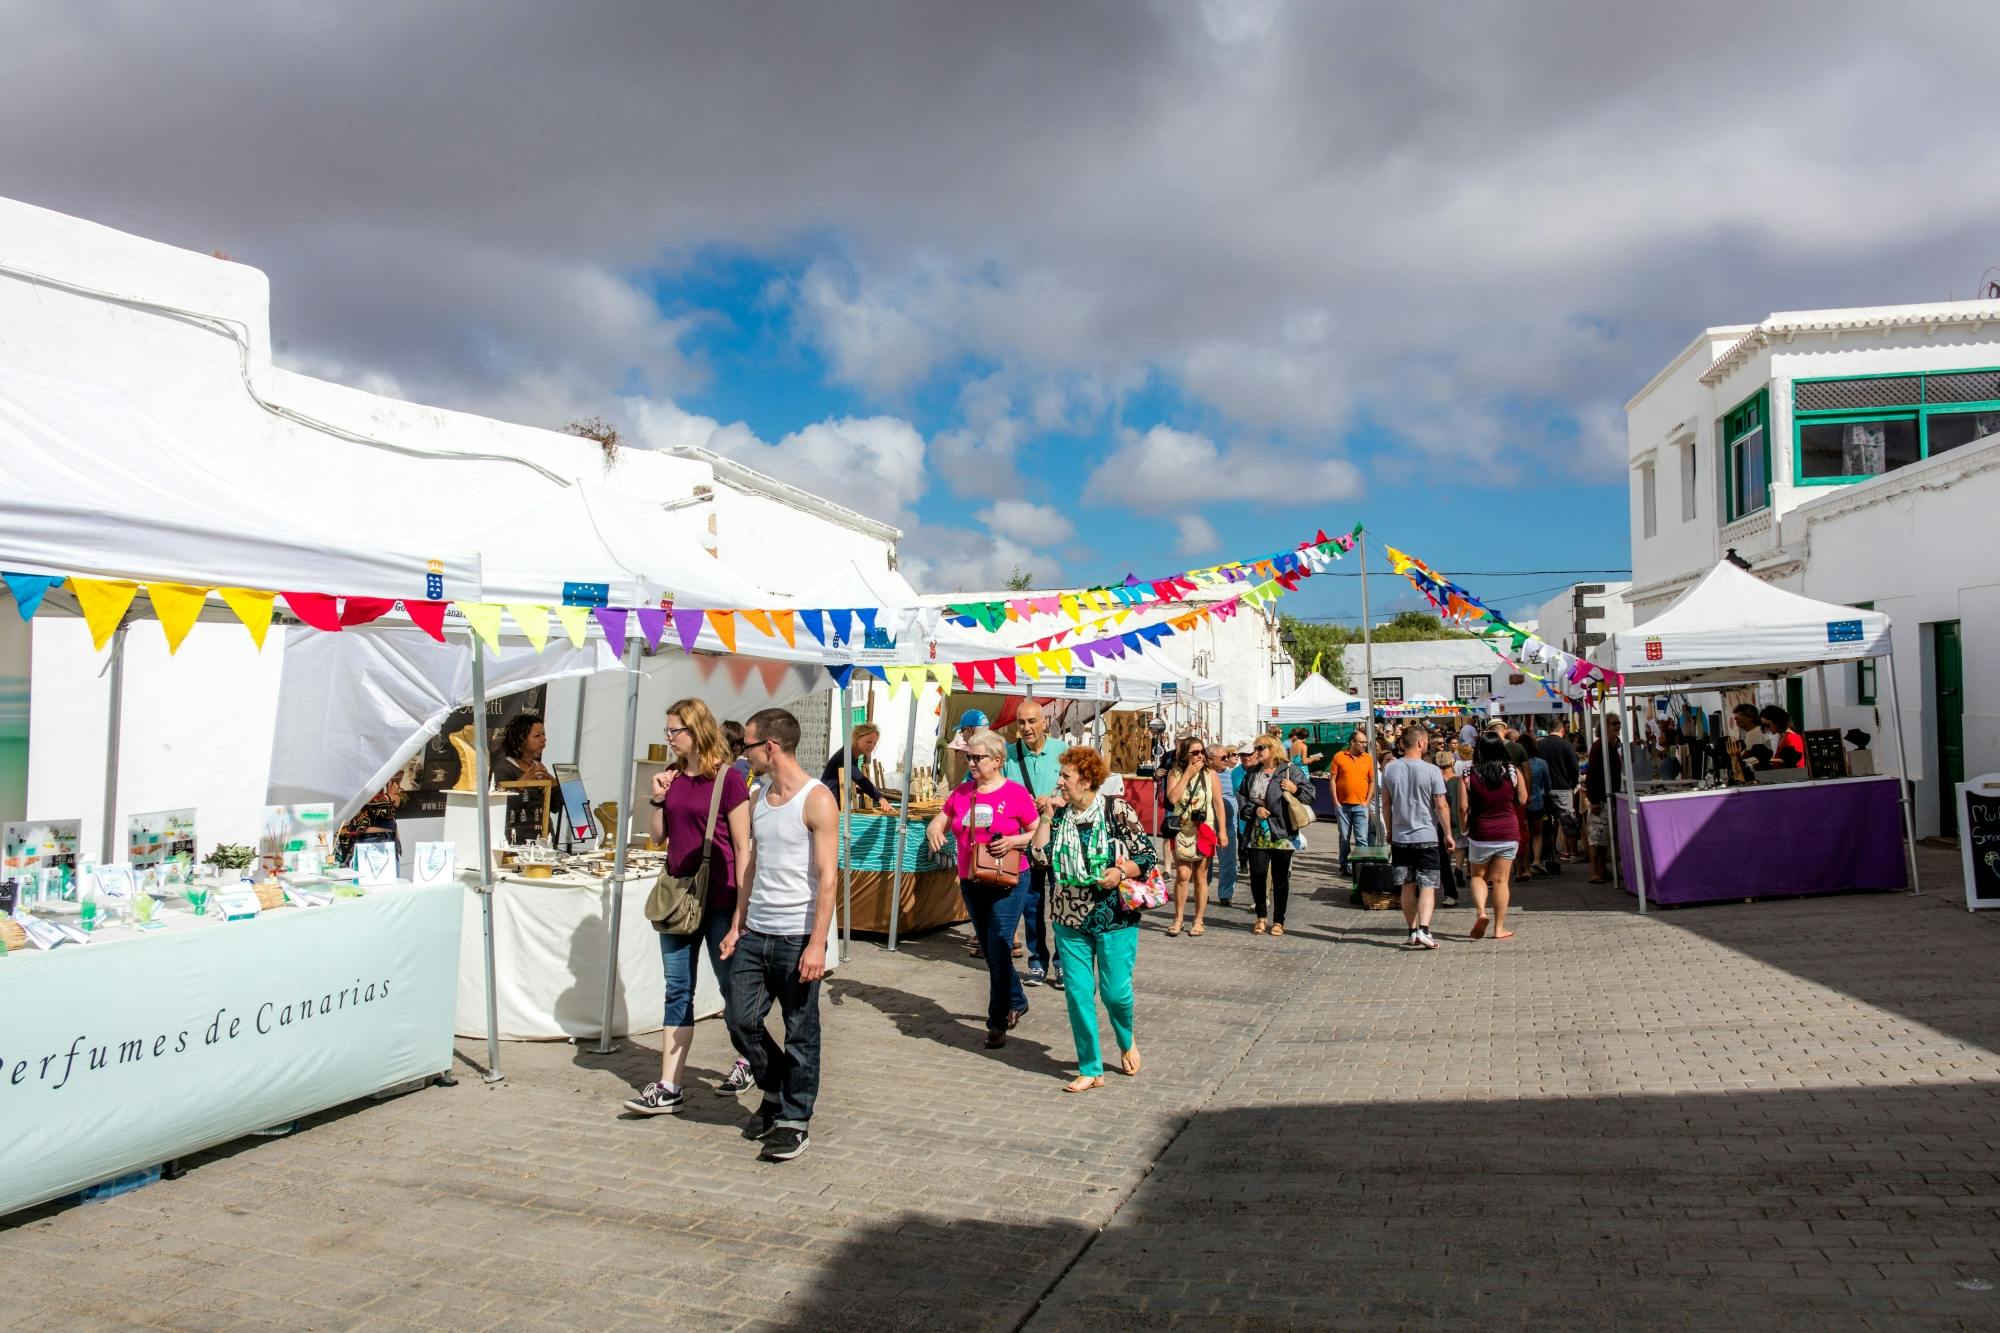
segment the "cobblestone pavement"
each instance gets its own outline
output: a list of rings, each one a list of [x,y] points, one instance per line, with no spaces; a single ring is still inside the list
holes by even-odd
[[[644,1042],[605,1058],[560,1045],[509,1045],[504,1084],[461,1083],[318,1118],[297,1134],[206,1153],[187,1176],[88,1207],[41,1209],[0,1228],[0,1326],[221,1328],[830,1327],[864,1329],[1142,1327],[1940,1327],[2000,1325],[2000,924],[1958,907],[1955,853],[1925,852],[1930,896],[1865,896],[1687,909],[1638,918],[1625,897],[1569,876],[1525,886],[1515,940],[1470,942],[1470,910],[1441,911],[1436,953],[1404,952],[1399,917],[1348,909],[1320,846],[1303,860],[1287,938],[1253,938],[1247,911],[1219,909],[1203,939],[1145,936],[1138,975],[1144,1074],[1077,1098],[1056,1091],[1071,1065],[1061,993],[1046,988],[1004,1052],[981,1050],[984,977],[952,932],[916,941],[900,956],[863,942],[826,994],[826,1077],[810,1150],[793,1164],[763,1165],[737,1131],[746,1107],[699,1089],[682,1117],[623,1121],[615,1107],[657,1064]],[[727,1063],[722,1031],[700,1025],[693,1064],[711,1081]]]

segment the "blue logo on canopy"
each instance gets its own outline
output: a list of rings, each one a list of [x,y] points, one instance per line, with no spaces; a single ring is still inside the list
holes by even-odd
[[[1859,619],[1827,622],[1827,637],[1829,643],[1857,643],[1863,640],[1863,622]]]

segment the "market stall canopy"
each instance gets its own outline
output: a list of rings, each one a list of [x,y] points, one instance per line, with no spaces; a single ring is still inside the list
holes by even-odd
[[[481,596],[479,560],[461,545],[439,542],[436,549],[417,550],[353,531],[317,516],[312,495],[259,495],[212,468],[201,454],[149,418],[112,388],[0,368],[0,571],[27,574],[384,598],[475,600]]]
[[[1350,720],[1366,710],[1361,697],[1341,690],[1323,675],[1316,672],[1309,675],[1291,692],[1275,702],[1260,706],[1259,720],[1264,722],[1301,723]]]
[[[1594,660],[1624,675],[1627,685],[1719,684],[1782,678],[1831,662],[1875,658],[1890,652],[1890,620],[1881,612],[1822,602],[1781,589],[1724,560],[1654,619],[1637,628],[1615,633],[1593,653]]]
[[[376,623],[365,633],[320,634],[295,630],[288,633],[271,759],[268,800],[275,804],[330,802],[344,821],[425,745],[453,712],[471,699],[471,647],[458,638],[441,645],[413,627],[389,628]],[[561,678],[617,669],[619,663],[600,640],[576,649],[558,636],[541,653],[523,644],[486,652],[485,676],[488,699]]]
[[[1568,703],[1552,694],[1541,682],[1530,679],[1517,684],[1511,684],[1480,701],[1476,701],[1476,706],[1493,717],[1556,714],[1566,714],[1571,711]]]

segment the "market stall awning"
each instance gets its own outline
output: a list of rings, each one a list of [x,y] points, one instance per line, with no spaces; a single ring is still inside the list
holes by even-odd
[[[1624,675],[1628,686],[1643,687],[1667,684],[1719,684],[1786,677],[1827,663],[1880,657],[1890,651],[1890,619],[1880,612],[1814,600],[1773,586],[1725,559],[1654,619],[1637,628],[1615,633],[1592,654],[1596,661]]]
[[[1357,720],[1365,711],[1364,701],[1358,696],[1342,691],[1324,676],[1314,672],[1283,698],[1260,706],[1258,717],[1261,722],[1303,723]]]
[[[307,487],[294,494],[258,494],[211,467],[202,454],[145,415],[113,388],[0,368],[0,570],[12,573],[381,598],[472,600],[481,596],[479,561],[463,547],[443,542],[423,548],[378,540],[321,516]]]

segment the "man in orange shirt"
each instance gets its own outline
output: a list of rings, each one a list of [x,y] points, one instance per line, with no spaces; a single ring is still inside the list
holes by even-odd
[[[1340,875],[1351,876],[1350,847],[1367,846],[1369,839],[1369,807],[1374,791],[1376,777],[1375,762],[1362,729],[1358,726],[1351,736],[1347,748],[1336,754],[1333,763],[1334,795],[1338,810]]]

